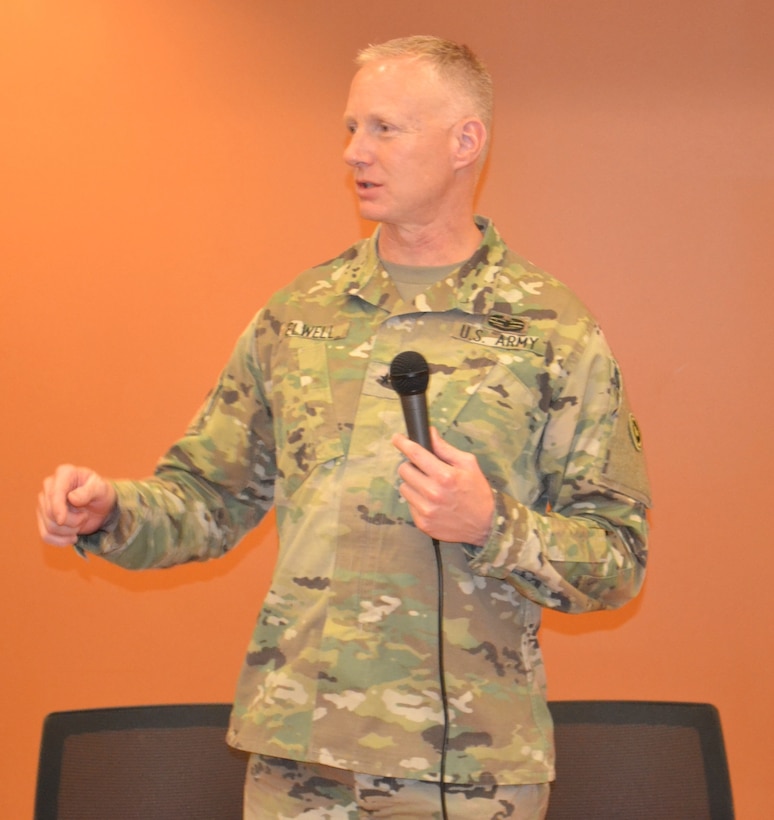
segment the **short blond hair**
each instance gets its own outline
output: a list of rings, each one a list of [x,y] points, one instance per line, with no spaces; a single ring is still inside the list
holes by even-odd
[[[467,45],[458,44],[438,37],[427,35],[416,35],[394,39],[380,44],[370,45],[359,52],[355,61],[361,67],[372,62],[389,59],[410,58],[425,60],[434,66],[440,77],[454,86],[469,100],[473,107],[470,113],[479,118],[489,132],[491,128],[493,109],[493,85],[491,76],[483,63]]]

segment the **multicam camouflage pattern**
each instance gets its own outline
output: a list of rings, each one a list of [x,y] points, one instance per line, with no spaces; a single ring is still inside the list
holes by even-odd
[[[440,820],[442,816],[440,784],[435,783],[355,773],[331,767],[251,754],[245,789],[245,817],[290,820],[356,820],[366,816],[399,818],[403,820]],[[509,785],[484,783],[447,785],[444,790],[444,800],[449,816],[493,820],[508,818],[523,820],[540,820],[545,816],[550,790],[549,784]]]
[[[121,514],[114,532],[82,540],[81,545],[127,567],[161,566],[220,555],[276,505],[280,551],[270,592],[263,606],[238,686],[229,742],[251,751],[383,776],[438,780],[443,716],[439,689],[436,568],[431,540],[414,526],[397,488],[400,455],[390,443],[391,433],[404,429],[400,401],[384,380],[394,355],[408,349],[420,351],[430,363],[429,412],[431,421],[451,444],[475,453],[496,494],[497,509],[490,537],[484,546],[442,543],[445,594],[443,640],[451,724],[445,771],[449,783],[544,783],[554,775],[552,732],[537,636],[542,606],[573,613],[619,606],[639,592],[645,572],[648,492],[642,457],[616,364],[597,325],[566,287],[509,251],[491,224],[482,219],[483,244],[465,265],[408,304],[402,300],[376,254],[376,237],[359,243],[277,294],[243,334],[216,388],[188,432],[165,456],[151,481],[117,483]]]

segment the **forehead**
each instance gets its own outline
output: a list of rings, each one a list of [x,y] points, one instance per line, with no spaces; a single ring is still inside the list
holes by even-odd
[[[399,58],[367,63],[355,74],[350,89],[346,112],[347,116],[367,116],[381,110],[406,113],[433,112],[439,111],[450,104],[449,88],[439,76],[434,66],[426,60],[411,58]]]

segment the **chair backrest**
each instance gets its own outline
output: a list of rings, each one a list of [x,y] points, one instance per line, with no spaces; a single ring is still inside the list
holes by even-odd
[[[552,790],[547,820],[657,820],[732,820],[734,814],[729,774],[719,714],[713,705],[698,703],[632,701],[552,701],[549,706],[554,719],[557,760],[557,778]]]
[[[230,711],[228,704],[192,704],[111,708],[51,713],[44,721],[40,754],[35,809],[35,820],[187,820],[242,820],[243,789],[247,758],[227,746],[225,739]]]

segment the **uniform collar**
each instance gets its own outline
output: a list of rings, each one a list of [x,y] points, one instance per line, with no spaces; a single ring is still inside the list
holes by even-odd
[[[377,250],[379,231],[378,226],[371,237],[356,244],[338,259],[341,263],[334,271],[334,285],[338,285],[343,292],[355,296],[388,313],[415,313],[418,309],[424,312],[438,312],[456,309],[475,314],[488,313],[494,305],[498,281],[508,249],[490,219],[475,215],[474,220],[482,233],[481,243],[468,260],[455,272],[436,283],[418,297],[414,305],[403,302],[391,278],[380,261]]]

